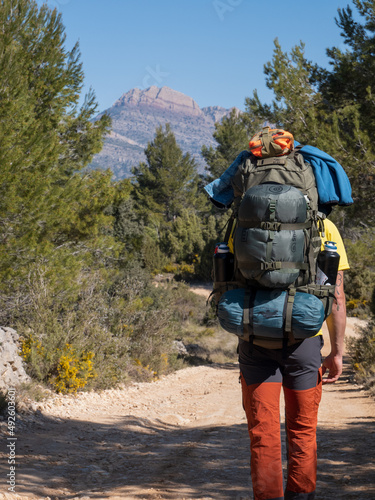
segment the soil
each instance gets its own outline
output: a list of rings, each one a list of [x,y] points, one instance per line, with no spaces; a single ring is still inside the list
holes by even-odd
[[[17,415],[15,436],[9,440],[9,431],[4,421],[0,470],[0,499],[79,499],[83,500],[104,499],[180,499],[191,500],[220,499],[248,500],[252,498],[249,474],[249,441],[245,416],[242,408],[238,366],[235,362],[191,367],[181,370],[152,383],[135,383],[122,389],[63,396],[57,395],[35,406],[32,414]],[[373,461],[375,454],[375,404],[366,391],[351,382],[351,373],[346,359],[344,374],[336,384],[324,386],[318,433],[318,472],[317,499],[375,499],[375,473]],[[8,461],[10,450],[6,445],[14,441],[16,446],[16,493],[9,491],[10,465]],[[360,321],[349,317],[347,333],[353,336]],[[328,337],[322,354],[327,355],[329,342]]]

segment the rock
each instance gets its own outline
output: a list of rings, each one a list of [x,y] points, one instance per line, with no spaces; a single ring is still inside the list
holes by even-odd
[[[0,392],[5,394],[9,389],[17,386],[23,383],[31,382],[31,378],[27,375],[24,367],[23,360],[19,353],[19,347],[18,343],[19,337],[16,331],[8,327],[2,327],[0,330]]]
[[[173,342],[173,347],[174,349],[179,355],[184,356],[188,356],[189,354],[183,342],[181,341],[176,340],[174,341]]]
[[[141,90],[138,88],[133,89],[120,97],[114,104],[115,107],[127,105],[140,106],[149,106],[155,108],[174,111],[174,112],[192,116],[202,116],[205,114],[201,110],[196,102],[190,97],[182,93],[165,86],[161,88],[155,86],[151,86],[145,90]]]

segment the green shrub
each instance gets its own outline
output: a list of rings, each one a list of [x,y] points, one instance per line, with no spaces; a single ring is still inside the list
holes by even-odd
[[[351,362],[355,372],[355,379],[362,384],[375,395],[375,317],[373,317],[369,323],[359,331],[359,336],[354,338],[352,337],[347,340],[347,346],[348,352],[351,358]]]
[[[373,303],[373,298],[372,294],[375,286],[375,240],[372,239],[372,234],[361,233],[360,238],[353,239],[353,241],[345,240],[345,245],[347,252],[350,266],[350,270],[345,271],[345,292],[347,299],[347,305],[348,315],[359,317],[365,319],[369,317]]]
[[[156,288],[151,282],[149,274],[133,262],[133,266],[124,271],[111,269],[83,270],[72,276],[69,299],[63,291],[58,293],[53,282],[48,279],[48,267],[29,276],[29,287],[24,289],[26,300],[14,324],[21,336],[22,342],[22,354],[27,364],[28,373],[36,380],[46,383],[59,392],[72,392],[83,389],[112,387],[134,376],[144,378],[145,373],[140,377],[138,367],[147,367],[158,375],[171,371],[169,356],[174,355],[173,343],[178,325],[175,317],[173,284]],[[76,290],[74,297],[71,290]]]
[[[156,236],[147,227],[146,229],[147,233],[143,241],[142,254],[143,261],[146,268],[150,272],[155,274],[159,272],[161,268],[167,264],[167,258],[161,251],[159,242]]]
[[[176,264],[168,264],[162,268],[162,271],[166,273],[173,273],[175,280],[180,281],[184,281],[191,282],[195,276],[194,268],[194,264],[187,264],[183,262],[179,264],[175,263]]]

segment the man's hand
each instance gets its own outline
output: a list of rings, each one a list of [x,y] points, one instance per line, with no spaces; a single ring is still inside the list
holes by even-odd
[[[323,378],[322,383],[324,384],[333,383],[337,381],[342,373],[342,369],[343,365],[342,356],[340,355],[333,355],[332,353],[326,357],[323,362],[322,367],[322,374],[323,376],[328,369],[328,378]]]

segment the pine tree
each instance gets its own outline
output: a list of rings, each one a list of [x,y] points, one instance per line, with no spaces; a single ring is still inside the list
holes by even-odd
[[[200,258],[200,253],[204,246],[204,236],[207,232],[207,225],[210,219],[210,209],[207,198],[202,191],[198,191],[199,181],[196,162],[188,153],[184,154],[177,143],[169,124],[163,130],[161,126],[157,128],[154,140],[149,143],[145,150],[147,162],[142,163],[133,169],[134,196],[137,208],[145,223],[143,246],[143,260],[146,266],[153,271],[158,270],[168,263],[196,263]]]
[[[340,29],[346,47],[345,51],[335,47],[327,49],[327,54],[330,59],[331,70],[317,68],[316,79],[320,90],[330,105],[336,109],[341,108],[355,104],[359,105],[359,112],[362,127],[369,132],[373,133],[375,129],[375,104],[373,96],[374,92],[375,60],[374,56],[375,44],[375,1],[354,0],[354,4],[362,21],[354,19],[353,10],[349,7],[338,10],[338,16],[335,20],[337,25]]]
[[[358,0],[355,4],[366,18],[367,23],[361,25],[353,20],[350,8],[339,11],[338,25],[342,28],[345,41],[349,47],[346,53],[334,48],[327,52],[332,59],[332,67],[330,71],[324,70],[306,59],[303,50],[303,44],[293,48],[290,54],[283,52],[276,40],[274,57],[265,67],[266,80],[268,87],[274,91],[275,99],[271,104],[262,104],[256,94],[246,101],[249,118],[260,117],[279,127],[289,129],[300,143],[313,145],[332,155],[344,168],[348,175],[352,185],[354,205],[335,210],[332,216],[340,229],[343,236],[347,238],[347,247],[352,268],[347,274],[346,290],[356,303],[363,304],[370,299],[374,281],[374,257],[370,252],[358,262],[358,247],[362,252],[364,247],[371,248],[375,214],[372,204],[375,189],[374,172],[375,152],[372,139],[373,105],[370,98],[372,81],[371,73],[373,64],[373,37],[368,33],[373,33],[375,2],[362,2]],[[358,245],[360,240],[365,241],[366,245]]]
[[[311,75],[314,67],[311,62],[306,59],[304,53],[304,46],[302,42],[297,46],[293,47],[290,53],[283,52],[277,38],[274,43],[275,47],[272,61],[265,64],[266,86],[274,92],[274,98],[271,104],[262,104],[255,90],[252,97],[245,99],[246,111],[245,115],[250,122],[257,118],[279,128],[284,128],[293,133],[296,139],[303,144],[318,145],[326,131],[322,125],[326,119],[321,96],[311,84]]]
[[[327,70],[317,67],[314,76],[315,81],[329,110],[333,110],[341,137],[345,138],[343,142],[339,147],[339,156],[349,170],[355,196],[356,206],[350,213],[352,218],[366,224],[375,224],[375,211],[371,208],[375,184],[374,170],[375,152],[373,141],[375,130],[375,102],[374,97],[375,59],[374,55],[375,45],[375,1],[354,0],[354,4],[362,21],[354,19],[353,12],[349,6],[345,9],[338,9],[338,17],[336,21],[347,48],[345,51],[335,47],[328,49],[326,54],[330,57],[331,69]]]
[[[148,220],[155,220],[168,222],[174,220],[187,207],[195,207],[198,202],[197,191],[198,176],[196,163],[189,153],[184,154],[178,145],[169,124],[166,124],[164,131],[161,125],[157,128],[155,138],[147,145],[145,152],[147,163],[140,163],[138,167],[133,167],[135,196],[139,206]]]
[[[266,83],[274,92],[275,98],[271,104],[262,104],[255,93],[252,98],[246,99],[247,113],[250,118],[257,116],[279,127],[289,130],[300,143],[316,146],[334,157],[345,169],[352,184],[355,206],[340,213],[339,225],[341,230],[346,231],[358,226],[359,223],[372,224],[375,220],[375,212],[369,208],[373,190],[373,162],[375,158],[369,134],[361,125],[362,116],[360,106],[357,102],[339,107],[334,107],[317,88],[316,83],[319,69],[304,57],[303,44],[293,48],[290,54],[283,52],[276,40],[273,60],[265,65]]]
[[[44,5],[40,9],[33,0],[3,0],[0,6],[0,127],[0,223],[2,228],[0,242],[0,291],[3,300],[8,304],[7,293],[24,295],[27,278],[41,262],[48,271],[49,278],[61,289],[65,286],[68,291],[68,283],[84,264],[85,259],[92,260],[92,256],[98,247],[113,248],[108,239],[113,218],[104,211],[118,195],[109,172],[82,172],[102,146],[104,136],[110,125],[109,117],[105,115],[99,120],[93,121],[97,106],[93,92],[87,95],[82,106],[78,106],[84,79],[78,44],[68,51],[61,15]]]
[[[103,209],[110,201],[114,193],[109,174],[100,173],[83,175],[79,173],[102,147],[104,135],[110,124],[109,117],[105,115],[99,121],[91,122],[96,110],[95,98],[92,92],[88,94],[82,107],[77,108],[83,84],[83,73],[78,44],[70,52],[65,48],[66,40],[60,13],[51,10],[45,5],[39,9],[35,1],[29,0],[3,0],[0,7],[0,90],[0,169],[2,181],[0,185],[0,223],[2,227],[0,269],[2,277],[9,275],[20,277],[23,269],[39,255],[69,241],[73,243],[92,236],[102,223],[107,224]]]
[[[216,148],[212,147],[202,146],[202,155],[208,165],[209,176],[205,179],[209,182],[219,177],[229,166],[234,160],[240,152],[248,147],[248,133],[242,115],[234,108],[228,116],[223,117],[222,121],[215,123],[215,130],[213,136],[217,143]]]
[[[374,282],[374,255],[367,250],[366,258],[359,260],[355,248],[372,249],[375,220],[375,211],[372,207],[375,189],[375,151],[373,138],[375,130],[375,106],[373,85],[375,74],[375,1],[354,0],[355,5],[364,22],[355,21],[350,8],[340,9],[337,24],[341,29],[343,38],[348,49],[344,51],[334,48],[327,51],[332,63],[329,71],[306,59],[303,42],[296,46],[288,53],[283,51],[277,39],[272,60],[264,66],[267,87],[274,92],[274,98],[270,104],[261,102],[256,91],[245,101],[246,110],[241,117],[240,130],[246,130],[249,138],[264,123],[289,130],[298,142],[315,146],[330,154],[343,166],[351,181],[354,201],[353,206],[335,210],[333,216],[344,237],[351,238],[353,245],[348,243],[349,257],[354,256],[346,290],[359,302],[365,303],[370,297]],[[218,177],[233,160],[231,142],[236,145],[236,139],[231,132],[235,129],[233,120],[223,120],[223,124],[216,126],[220,133],[215,132],[218,143],[217,150],[205,148],[204,153],[213,177]],[[365,244],[357,245],[360,240]]]

